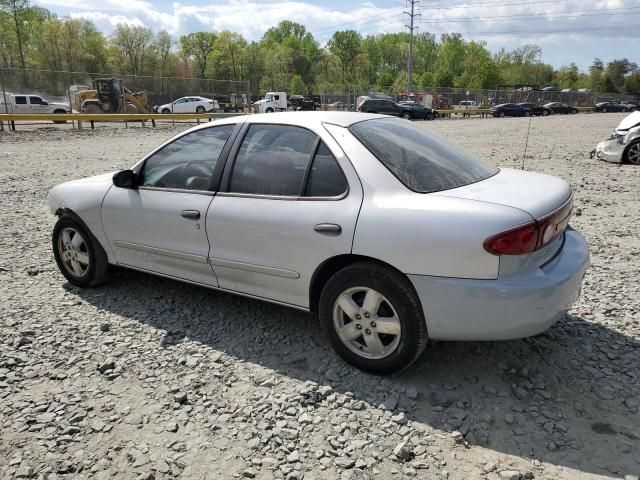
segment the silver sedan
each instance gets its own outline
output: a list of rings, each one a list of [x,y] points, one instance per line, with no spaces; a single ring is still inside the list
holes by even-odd
[[[370,114],[331,112],[296,112],[237,117],[199,125],[172,138],[127,170],[56,185],[49,195],[50,210],[59,217],[53,232],[53,253],[63,275],[74,285],[93,288],[106,280],[112,264],[314,312],[337,353],[358,368],[384,374],[409,366],[421,353],[429,340],[497,340],[523,337],[540,333],[556,322],[577,299],[590,257],[584,237],[568,225],[573,206],[571,186],[556,177],[491,166],[410,121]]]

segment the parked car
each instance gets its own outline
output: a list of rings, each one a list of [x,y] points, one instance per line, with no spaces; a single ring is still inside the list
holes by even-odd
[[[552,113],[551,109],[544,106],[539,105],[532,103],[523,102],[516,104],[530,110],[531,115],[542,116],[547,116]]]
[[[560,92],[561,90],[560,88],[551,86],[547,86],[542,89],[542,91],[547,92]]]
[[[315,104],[314,100],[308,97],[301,95],[291,95],[288,99],[290,107],[295,110],[300,111],[305,111],[303,110],[311,111],[315,110]]]
[[[216,100],[198,96],[191,96],[189,97],[183,97],[178,99],[171,103],[165,104],[157,107],[157,111],[164,114],[173,113],[202,113],[216,111],[220,109],[218,102]]]
[[[599,143],[596,148],[591,152],[591,156],[608,162],[619,163],[628,163],[640,166],[640,111],[636,111],[625,117],[616,128],[613,135],[608,139]]]
[[[402,101],[397,103],[398,105],[405,106],[412,108],[414,113],[414,117],[412,118],[427,120],[433,120],[438,116],[436,111],[419,103],[412,101]]]
[[[465,101],[461,101],[458,105],[454,105],[453,108],[455,110],[462,110],[477,109],[481,108],[478,102],[470,100],[463,100]]]
[[[70,103],[48,102],[38,95],[26,94],[11,94],[7,93],[5,102],[5,96],[0,95],[0,113],[31,114],[62,114],[71,113]],[[54,123],[65,123],[65,121],[54,121]]]
[[[544,105],[544,107],[550,109],[552,113],[556,114],[560,113],[565,114],[575,114],[579,113],[579,109],[571,105],[565,103],[559,102],[551,102]]]
[[[604,113],[611,112],[623,112],[628,111],[627,106],[620,103],[608,102],[600,102],[595,104],[593,108],[595,112],[600,112]]]
[[[634,101],[624,101],[620,103],[620,104],[624,106],[626,110],[630,112],[640,110],[640,102]]]
[[[508,103],[504,103],[506,104],[501,104],[491,107],[490,112],[494,117],[516,116],[518,117],[531,115],[531,110],[518,104]]]
[[[330,103],[327,105],[330,109],[335,110],[344,110],[348,107],[347,106],[344,102],[339,101],[335,101],[335,102]]]
[[[408,119],[422,118],[423,112],[417,110],[412,106],[398,104],[390,100],[378,99],[374,99],[368,98],[358,105],[358,111],[365,113],[376,113],[396,116]]]
[[[364,370],[386,374],[406,367],[418,358],[429,340],[500,340],[540,334],[563,316],[578,296],[590,255],[583,235],[568,227],[573,205],[570,184],[552,176],[488,165],[433,133],[406,120],[353,112],[287,112],[227,118],[182,131],[127,170],[64,183],[52,189],[47,202],[58,219],[51,239],[58,268],[72,285],[94,287],[106,280],[112,264],[314,312],[336,351],[347,361]]]

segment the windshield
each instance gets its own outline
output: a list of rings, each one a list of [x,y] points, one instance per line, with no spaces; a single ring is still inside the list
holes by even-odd
[[[414,126],[410,121],[390,118],[362,121],[351,126],[350,130],[365,147],[408,188],[418,193],[429,193],[456,188],[483,180],[498,173],[498,168],[485,163],[442,138],[423,128]]]

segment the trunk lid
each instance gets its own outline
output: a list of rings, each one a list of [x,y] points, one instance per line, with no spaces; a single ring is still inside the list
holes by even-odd
[[[540,219],[563,205],[571,197],[571,187],[567,182],[556,177],[538,173],[505,168],[500,170],[497,174],[487,179],[468,185],[436,193],[436,195],[474,200],[514,207],[526,212],[534,219]]]

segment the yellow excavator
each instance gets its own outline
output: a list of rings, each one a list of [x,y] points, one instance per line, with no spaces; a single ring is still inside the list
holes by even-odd
[[[142,91],[134,93],[125,88],[121,79],[105,78],[93,80],[94,89],[79,90],[74,93],[74,109],[82,113],[92,114],[103,113],[149,113],[148,100],[149,102],[147,91]]]

